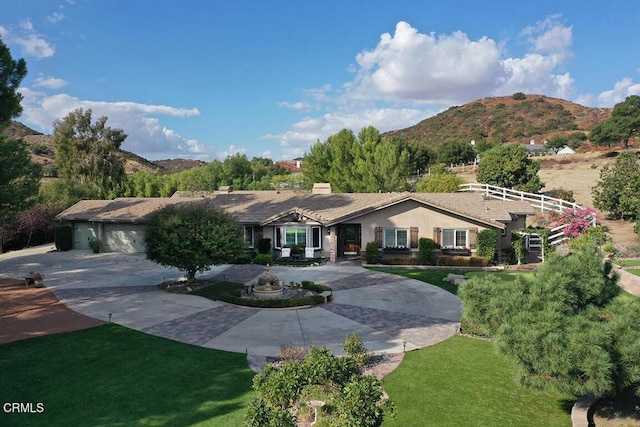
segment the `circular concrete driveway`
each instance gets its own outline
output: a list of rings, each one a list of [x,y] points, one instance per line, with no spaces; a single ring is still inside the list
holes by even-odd
[[[375,352],[396,353],[431,345],[454,335],[459,325],[461,306],[457,297],[437,287],[398,276],[370,271],[361,267],[332,264],[307,268],[273,267],[270,272],[286,282],[308,280],[332,286],[334,295],[333,302],[312,308],[290,309],[259,309],[240,307],[194,296],[165,293],[154,286],[163,281],[182,277],[178,270],[161,267],[138,254],[93,254],[88,251],[51,252],[49,246],[0,255],[0,277],[21,278],[30,271],[38,271],[45,275],[45,285],[72,310],[100,320],[109,320],[140,331],[200,346],[260,356],[276,356],[280,344],[330,347],[335,354],[342,354],[341,344],[346,336],[354,331],[363,339],[368,349]],[[251,265],[216,266],[202,277],[248,283],[264,272],[264,267]]]

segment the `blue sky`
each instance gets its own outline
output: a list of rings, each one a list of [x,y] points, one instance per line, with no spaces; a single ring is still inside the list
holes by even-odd
[[[640,66],[640,3],[635,0],[599,1],[453,1],[449,2],[326,0],[217,1],[115,0],[0,0],[0,36],[15,58],[25,58],[29,72],[20,90],[24,97],[21,122],[41,132],[52,133],[52,123],[78,107],[93,109],[94,117],[107,116],[109,126],[122,128],[129,136],[122,147],[152,160],[179,157],[205,160],[222,159],[237,152],[281,160],[303,155],[310,145],[347,127],[357,132],[369,124],[382,131],[405,128],[454,105],[460,105],[481,97],[509,95],[515,92],[536,93],[570,100],[589,106],[611,107],[629,95],[640,94],[639,72]]]

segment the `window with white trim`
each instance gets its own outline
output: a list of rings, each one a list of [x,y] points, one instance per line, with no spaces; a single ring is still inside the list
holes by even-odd
[[[254,230],[253,226],[245,226],[244,229],[244,236],[245,246],[251,248],[255,247],[254,246]]]
[[[274,234],[275,248],[280,249],[284,246],[291,246],[295,245],[304,248],[322,249],[322,235],[320,226],[279,226],[274,228]]]
[[[384,237],[383,246],[386,248],[396,247],[405,248],[409,247],[409,229],[384,228]]]
[[[444,249],[468,249],[469,245],[469,240],[468,229],[442,229],[442,239],[441,244]]]

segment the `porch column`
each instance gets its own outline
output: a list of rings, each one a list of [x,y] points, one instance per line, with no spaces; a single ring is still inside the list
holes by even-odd
[[[330,230],[330,262],[335,263],[337,259],[337,246],[336,227],[331,225]]]

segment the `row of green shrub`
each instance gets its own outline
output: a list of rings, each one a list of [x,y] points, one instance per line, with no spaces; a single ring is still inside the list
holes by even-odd
[[[481,267],[487,267],[490,261],[488,258],[473,256],[469,257],[453,256],[438,256],[436,265],[441,266],[458,266]]]
[[[316,283],[312,281],[302,281],[301,284],[302,288],[316,292],[320,292],[319,293],[327,291],[332,291],[332,288],[329,286]]]
[[[324,300],[324,297],[317,295],[284,299],[256,299],[242,298],[242,290],[228,293],[220,294],[219,300],[233,304],[252,307],[269,308],[281,308],[323,304]]]

